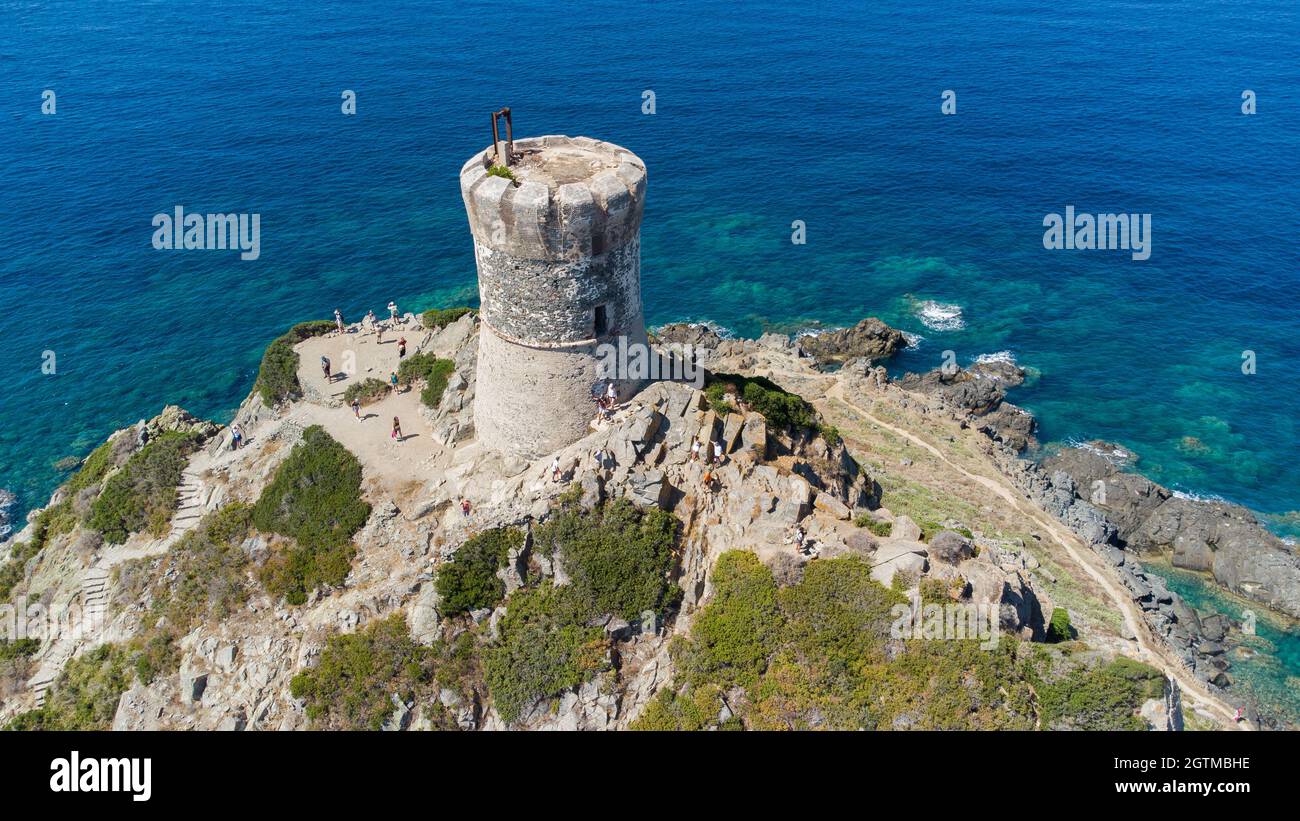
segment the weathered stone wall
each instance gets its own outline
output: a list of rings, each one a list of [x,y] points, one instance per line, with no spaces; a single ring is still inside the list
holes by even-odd
[[[514,181],[487,173],[495,160],[491,147],[469,159],[461,171],[461,186],[476,251],[482,320],[474,423],[480,440],[492,448],[534,458],[583,437],[596,410],[590,396],[601,389],[597,352],[601,343],[617,344],[619,337],[643,344],[646,340],[640,288],[640,225],[643,209],[646,173],[640,158],[618,146],[582,137],[547,136],[516,141],[510,167]],[[639,390],[639,382],[615,381],[622,400]],[[598,310],[603,314],[603,328],[598,327]]]

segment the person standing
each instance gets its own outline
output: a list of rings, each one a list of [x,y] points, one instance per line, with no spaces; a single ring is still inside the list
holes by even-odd
[[[399,340],[398,356],[400,361],[405,355],[407,342],[405,338],[402,336]]]
[[[470,517],[471,509],[471,502],[466,498],[462,498],[460,507],[464,518],[467,519]]]
[[[329,358],[322,355],[321,360],[321,364],[324,377],[327,382],[332,382],[331,371],[331,364]]]
[[[713,453],[715,462],[720,466],[723,460],[723,448],[721,440],[713,442]]]
[[[398,309],[396,304],[394,301],[390,301],[387,307],[390,313],[390,322],[395,326],[397,321]]]
[[[336,308],[334,311],[334,315],[336,322],[337,331],[340,335],[344,333],[344,322],[340,310]]]
[[[238,425],[233,425],[231,429],[231,450],[238,450],[242,445],[242,431]]]
[[[354,397],[351,403],[351,405],[355,418],[359,421],[361,421],[361,416],[360,412],[361,404],[359,398]]]
[[[553,461],[551,467],[551,475],[552,481],[559,482],[561,475],[560,456],[556,456]]]
[[[691,461],[698,461],[701,445],[698,439],[696,439],[692,442],[691,451]]]
[[[403,439],[399,418],[396,416],[393,417],[393,425],[391,434],[391,438],[399,442],[400,443]]]
[[[397,392],[399,388],[399,381],[397,373],[395,371],[390,373],[390,385],[393,392]]]

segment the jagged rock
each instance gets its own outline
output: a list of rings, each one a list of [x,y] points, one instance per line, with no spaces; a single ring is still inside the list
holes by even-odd
[[[698,348],[712,349],[717,347],[722,341],[720,336],[712,329],[705,325],[696,323],[674,323],[658,327],[653,334],[658,343],[672,343],[689,345]]]
[[[1138,460],[1135,454],[1107,442],[1093,442],[1084,447],[1064,449],[1043,464],[1055,483],[1057,475],[1067,476],[1079,489],[1088,488],[1090,502],[1114,525],[1116,539],[1133,551],[1170,552],[1174,566],[1211,573],[1219,585],[1293,617],[1300,617],[1300,556],[1258,522],[1250,510],[1230,503],[1183,498],[1141,476],[1124,470]]]
[[[852,518],[852,511],[842,502],[827,493],[818,493],[814,500],[814,507],[819,510],[841,520],[847,520]]]
[[[635,503],[643,507],[666,507],[671,491],[671,487],[665,479],[664,473],[659,470],[653,470],[642,473],[633,473],[628,478],[628,497]]]
[[[814,358],[819,367],[852,359],[875,360],[889,357],[908,345],[902,332],[890,327],[876,317],[868,317],[850,328],[809,335],[800,338],[800,345],[803,351]]]
[[[200,701],[207,687],[209,673],[189,668],[183,664],[180,674],[179,686],[181,703],[192,706]]]
[[[750,450],[761,460],[767,459],[768,442],[766,420],[760,413],[747,413],[744,417],[741,433],[741,445],[743,449]]]

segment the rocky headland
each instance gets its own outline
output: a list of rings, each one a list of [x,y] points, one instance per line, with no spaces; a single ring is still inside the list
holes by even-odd
[[[362,325],[338,334],[299,325],[271,358],[294,369],[260,381],[227,427],[192,418],[176,407],[113,435],[4,548],[7,600],[101,612],[96,630],[56,626],[0,671],[0,718],[18,728],[213,729],[380,728],[384,729],[897,728],[1241,727],[1214,644],[1227,638],[1229,623],[1199,615],[1142,570],[1127,534],[1171,532],[1111,522],[1108,509],[1082,499],[1082,466],[1042,467],[1017,455],[1032,442],[1033,418],[1004,399],[1024,375],[1008,362],[889,380],[879,363],[906,342],[877,319],[818,336],[727,340],[699,325],[661,327],[655,339],[696,345],[711,376],[705,391],[670,382],[652,384],[572,445],[532,462],[484,450],[475,440],[472,416],[478,319],[464,312],[429,325],[408,314],[398,326],[420,367],[401,368],[392,335],[382,344]],[[888,608],[908,601],[980,607],[993,614],[1003,638],[996,651],[976,651],[970,641],[910,642],[889,632]],[[871,666],[850,697],[808,660],[847,652]],[[1073,711],[1060,693],[1120,689],[1133,694],[1126,709]],[[951,692],[917,684],[915,670],[966,693],[960,715],[942,708]],[[344,361],[351,351],[357,366],[342,379],[323,377],[318,360]],[[692,453],[694,443],[721,442],[724,458],[713,465]],[[358,655],[381,660],[362,676],[338,671]],[[1170,538],[1205,533],[1184,516]],[[401,370],[401,389],[385,390],[386,377]]]

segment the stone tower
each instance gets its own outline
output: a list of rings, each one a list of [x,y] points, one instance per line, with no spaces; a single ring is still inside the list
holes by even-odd
[[[461,170],[460,183],[475,246],[481,306],[474,418],[478,439],[490,448],[534,459],[583,438],[598,410],[591,397],[604,388],[597,350],[603,343],[647,344],[640,290],[640,231],[646,180],[645,164],[634,154],[618,146],[585,137],[549,136],[497,143],[472,157]],[[621,401],[640,389],[637,381],[614,380]],[[499,162],[499,153],[506,155],[513,180],[487,172]]]

